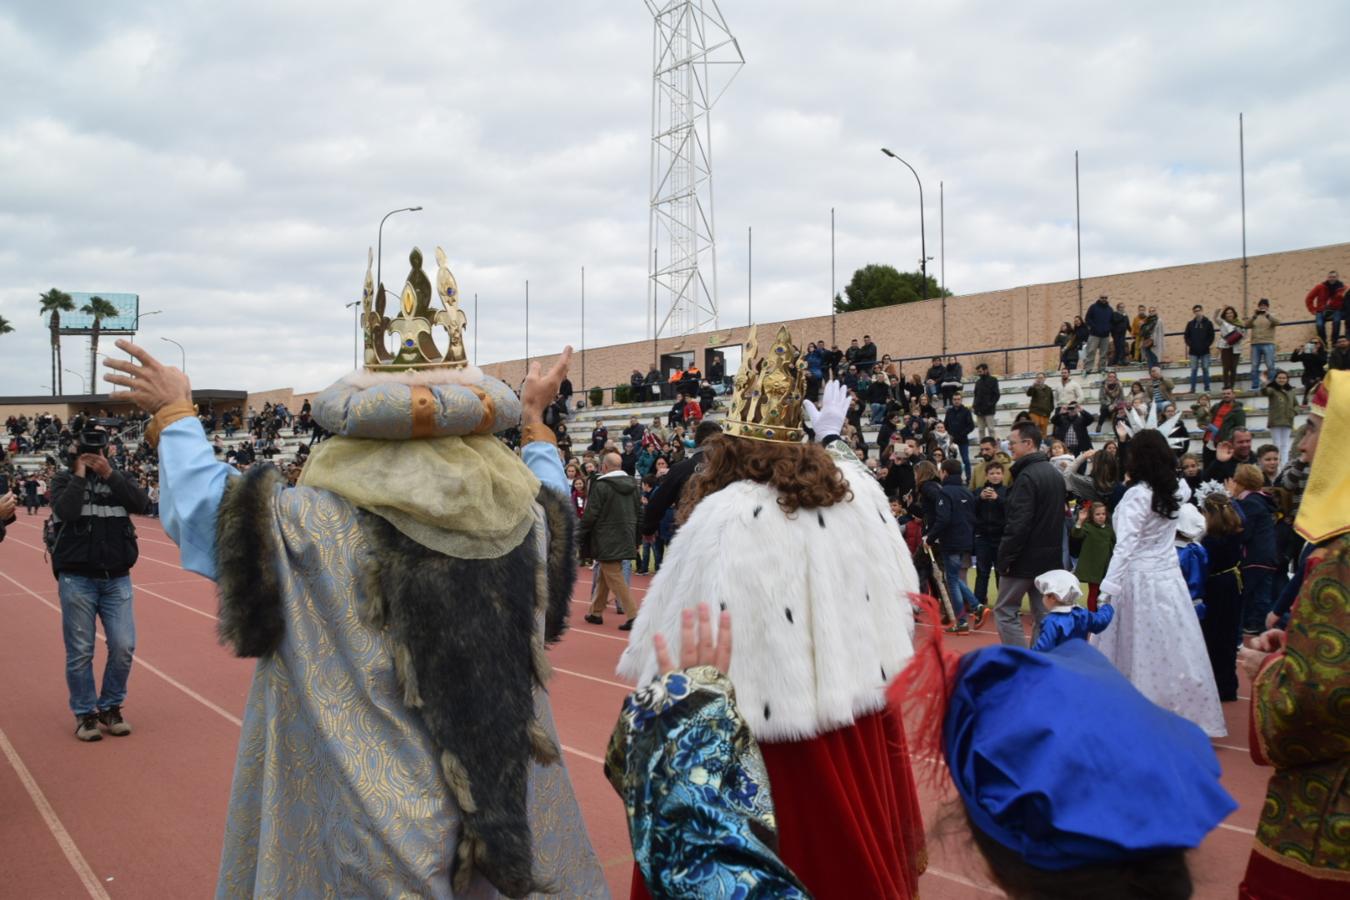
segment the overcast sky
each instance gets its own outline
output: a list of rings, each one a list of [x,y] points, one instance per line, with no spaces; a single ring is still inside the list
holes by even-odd
[[[420,245],[434,274],[433,247],[445,247],[465,298],[479,294],[479,361],[523,355],[523,281],[531,280],[531,351],[542,353],[579,340],[579,267],[586,269],[589,346],[642,338],[645,316],[652,43],[650,17],[637,0],[442,2],[20,2],[0,5],[0,312],[17,330],[0,338],[0,394],[45,393],[50,358],[36,303],[43,289],[139,292],[143,310],[164,310],[143,322],[142,341],[176,360],[168,336],[186,345],[188,369],[197,387],[317,390],[351,367],[352,319],[344,304],[359,297],[366,253],[385,210],[420,203],[426,211],[393,217],[385,227],[384,282],[396,290],[406,274],[408,248]],[[957,294],[1074,277],[1073,150],[1081,151],[1084,274],[1100,274],[1240,255],[1237,113],[1246,113],[1248,247],[1253,254],[1350,240],[1349,6],[1343,2],[887,3],[724,0],[722,10],[748,62],[713,113],[722,322],[746,319],[745,228],[754,226],[754,310],[761,321],[826,312],[830,288],[829,209],[837,208],[837,284],[868,261],[914,267],[919,256],[917,191],[909,172],[877,151],[884,144],[909,160],[925,180],[929,255],[938,256],[938,181],[945,182],[946,285]],[[68,338],[65,363],[78,371],[87,341]]]

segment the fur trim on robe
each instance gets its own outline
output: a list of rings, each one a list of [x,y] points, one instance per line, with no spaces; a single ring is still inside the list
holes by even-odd
[[[537,881],[531,867],[534,852],[526,806],[530,763],[557,763],[561,751],[535,716],[534,692],[550,675],[543,641],[556,641],[564,633],[575,578],[575,516],[567,500],[542,487],[537,498],[535,529],[517,548],[499,559],[459,560],[421,546],[372,513],[358,513],[367,545],[361,619],[369,626],[386,632],[405,704],[418,711],[440,752],[439,767],[463,817],[453,889],[466,891],[475,872],[481,873],[501,894],[515,898],[550,889]],[[280,575],[281,551],[274,538],[275,494],[282,477],[273,466],[260,466],[228,484],[218,513],[217,534],[221,639],[240,656],[266,656],[285,640],[284,593]]]
[[[847,470],[854,499],[819,509],[801,509],[790,517],[782,511],[773,488],[750,481],[737,482],[703,499],[676,535],[647,594],[618,667],[619,675],[644,685],[658,674],[651,636],[662,633],[678,659],[681,611],[705,602],[731,611],[735,641],[730,673],[739,706],[756,739],[773,742],[806,739],[844,726],[885,706],[884,685],[901,671],[913,654],[914,621],[909,593],[918,591],[917,576],[890,506],[876,480]]]

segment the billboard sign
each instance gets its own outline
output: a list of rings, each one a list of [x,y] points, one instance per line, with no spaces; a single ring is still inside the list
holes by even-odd
[[[68,292],[75,303],[76,310],[69,312],[62,312],[60,319],[60,335],[88,335],[92,332],[93,316],[79,311],[94,296],[101,297],[118,309],[118,316],[103,319],[100,324],[100,333],[105,334],[135,334],[139,310],[139,295],[132,293],[108,292]],[[44,323],[48,319],[44,315]]]

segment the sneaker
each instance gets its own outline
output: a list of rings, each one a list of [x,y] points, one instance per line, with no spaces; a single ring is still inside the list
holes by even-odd
[[[969,623],[965,621],[961,621],[954,625],[946,628],[945,632],[949,634],[958,635],[969,635],[972,631]]]
[[[597,625],[603,625],[603,620],[602,616],[587,613],[584,617],[584,621],[590,624]]]
[[[984,604],[980,604],[977,608],[973,616],[974,620],[972,627],[976,630],[980,629],[987,619],[990,612],[989,607]]]
[[[93,742],[101,740],[102,735],[99,729],[99,714],[92,713],[79,717],[75,735],[80,741]]]
[[[619,626],[618,625],[618,630],[625,631],[631,631],[635,620],[633,619],[628,619],[628,620]]]
[[[119,706],[112,706],[98,712],[98,721],[106,728],[109,733],[115,736],[128,736],[131,732],[131,726],[123,719]]]

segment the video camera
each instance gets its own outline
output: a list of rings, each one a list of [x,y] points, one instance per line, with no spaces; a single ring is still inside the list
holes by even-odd
[[[106,429],[119,428],[125,423],[120,418],[102,417],[91,417],[85,424],[85,428],[80,432],[76,455],[90,454],[101,455],[108,446],[110,439],[110,432]]]

